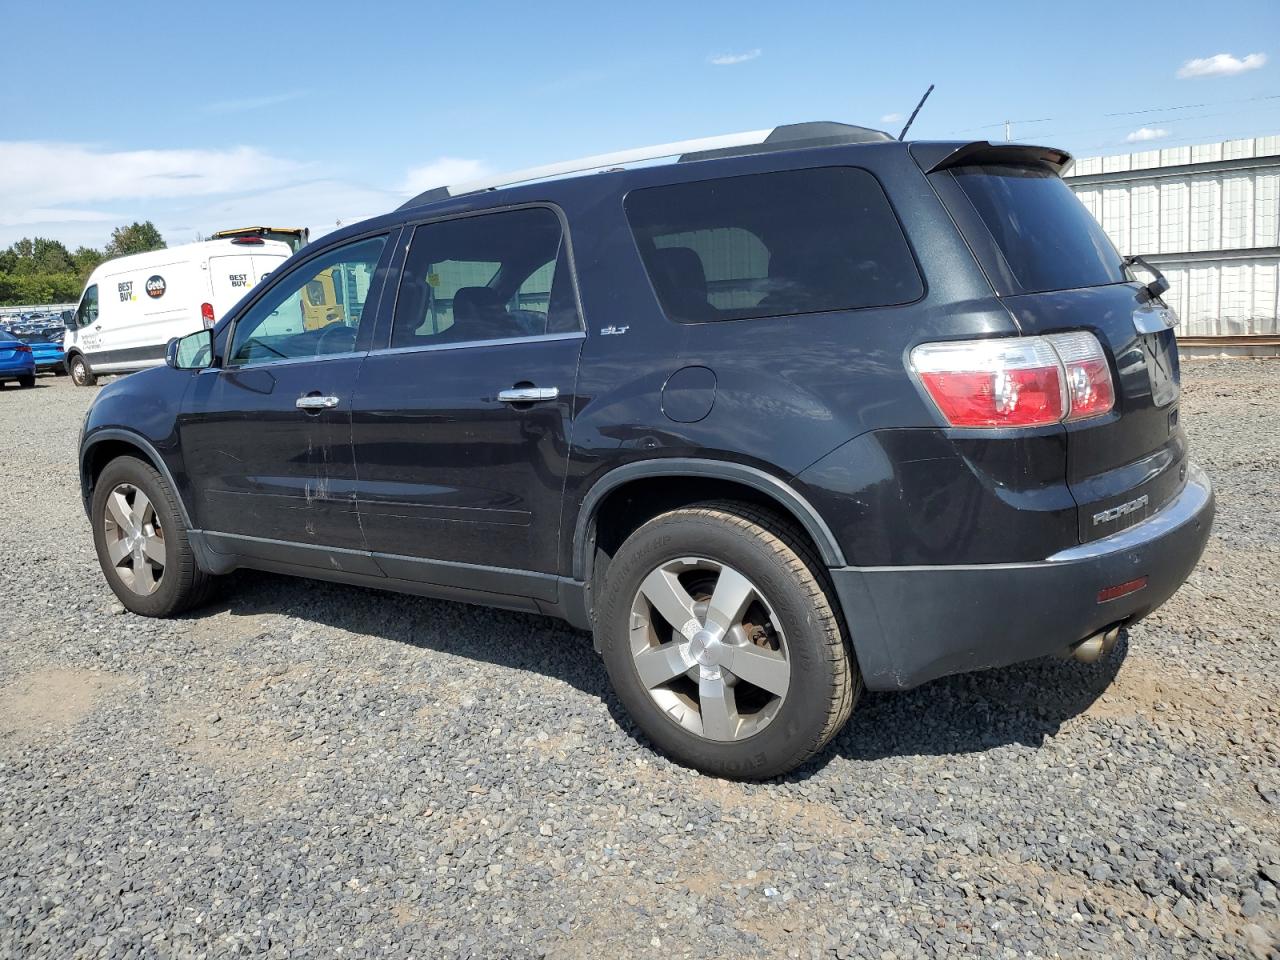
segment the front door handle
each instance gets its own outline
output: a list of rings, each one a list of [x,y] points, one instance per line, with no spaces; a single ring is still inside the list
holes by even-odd
[[[295,402],[295,406],[299,409],[310,411],[329,409],[336,407],[339,403],[339,398],[334,396],[308,395],[308,396],[299,397]]]
[[[528,403],[548,401],[557,399],[560,391],[555,387],[517,387],[500,391],[498,395],[498,400],[505,403]]]

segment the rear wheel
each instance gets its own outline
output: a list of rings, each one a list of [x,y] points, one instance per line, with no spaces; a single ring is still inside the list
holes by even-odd
[[[34,387],[36,379],[34,374],[19,377],[18,380],[19,385],[24,388],[29,388]]]
[[[91,512],[95,546],[105,577],[120,602],[132,612],[151,617],[168,617],[205,601],[212,590],[213,578],[198,569],[175,497],[165,480],[151,465],[132,457],[120,457],[110,462],[96,480]]]
[[[82,355],[76,354],[68,362],[71,379],[76,386],[92,386],[96,384],[96,378]]]
[[[618,550],[605,575],[596,630],[606,666],[619,697],[635,721],[659,749],[679,762],[716,775],[758,779],[786,773],[823,748],[848,718],[862,682],[846,644],[838,615],[828,597],[824,570],[800,536],[784,524],[748,504],[716,502],[671,511],[644,524]]]

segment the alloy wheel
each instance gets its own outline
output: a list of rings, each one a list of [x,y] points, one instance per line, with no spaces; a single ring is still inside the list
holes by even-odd
[[[164,532],[152,502],[140,488],[128,483],[116,485],[107,498],[102,521],[108,558],[122,581],[132,592],[145,596],[155,592],[164,574],[167,555]]]
[[[723,563],[703,557],[686,557],[670,560],[651,572],[642,582],[632,604],[629,639],[633,661],[642,685],[664,714],[690,732],[713,741],[738,741],[760,732],[776,717],[790,686],[791,665],[786,639],[769,603],[760,589],[740,572]]]

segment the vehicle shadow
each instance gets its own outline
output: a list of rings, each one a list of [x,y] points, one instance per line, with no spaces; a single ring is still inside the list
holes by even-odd
[[[604,703],[621,729],[648,749],[649,743],[614,696],[601,659],[594,653],[590,636],[552,618],[269,574],[240,572],[232,575],[216,603],[188,616],[193,620],[224,610],[237,617],[277,613],[358,634],[555,678]],[[1013,744],[1038,747],[1067,721],[1085,711],[1108,688],[1128,654],[1128,635],[1124,630],[1112,654],[1094,665],[1049,658],[997,669],[939,679],[905,692],[864,692],[849,722],[828,748],[784,779],[792,781],[811,778],[836,756],[855,761],[894,757],[967,754]]]

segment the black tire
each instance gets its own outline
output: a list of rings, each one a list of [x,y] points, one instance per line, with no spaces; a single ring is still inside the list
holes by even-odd
[[[824,567],[804,539],[783,521],[749,504],[732,502],[709,502],[667,512],[645,523],[624,542],[609,564],[600,593],[595,629],[605,663],[618,698],[653,744],[675,761],[713,775],[744,779],[764,779],[787,773],[823,749],[846,722],[862,689],[862,679],[849,647]],[[737,740],[711,740],[691,731],[661,709],[642,682],[631,649],[632,607],[642,584],[652,571],[688,555],[731,566],[758,587],[785,636],[790,665],[789,686],[772,719],[755,733]]]
[[[163,477],[148,463],[134,457],[122,456],[110,461],[96,480],[91,508],[91,518],[95,548],[106,580],[120,602],[131,612],[149,617],[170,617],[206,602],[212,594],[216,580],[198,568],[175,495]],[[130,485],[145,494],[154,508],[158,524],[164,531],[165,563],[154,592],[146,595],[134,592],[108,558],[105,522],[107,499],[120,484]]]
[[[52,372],[57,376],[66,376],[68,372],[66,366],[65,362],[55,367],[52,368]]]
[[[83,356],[75,353],[67,363],[72,381],[77,386],[96,386],[97,379]]]
[[[31,388],[35,386],[36,378],[34,374],[18,377],[17,379],[21,388]]]

